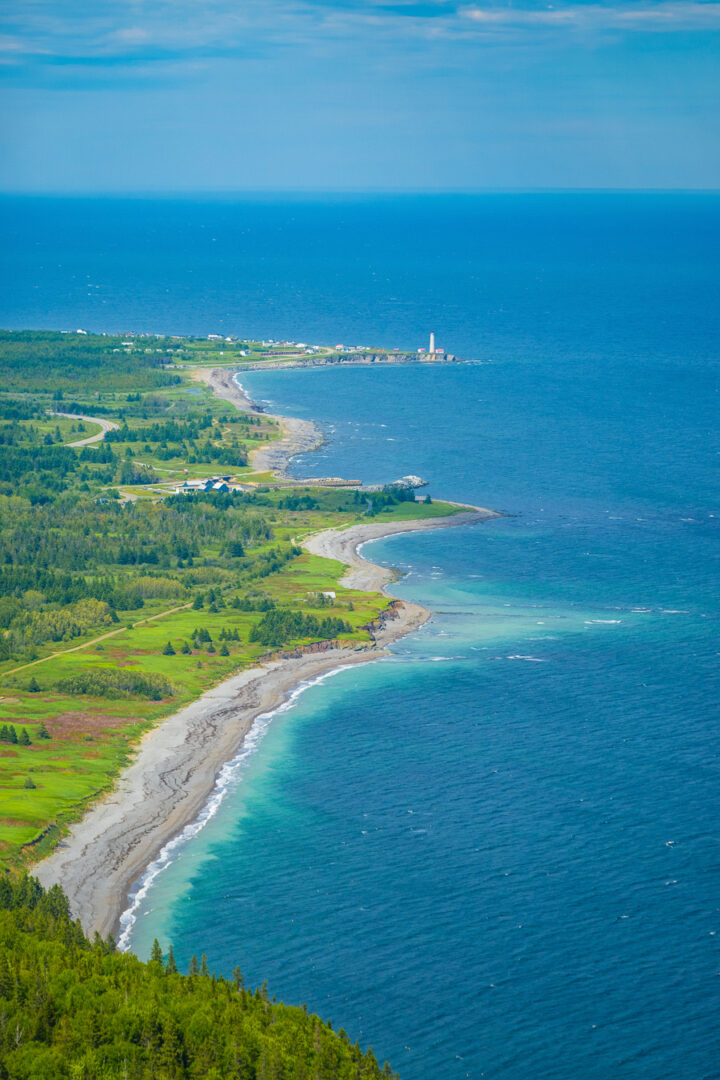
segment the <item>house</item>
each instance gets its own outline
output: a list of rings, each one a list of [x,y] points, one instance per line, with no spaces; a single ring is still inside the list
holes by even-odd
[[[182,486],[182,490],[187,491],[208,491],[211,489],[214,482],[214,478],[212,479],[194,479],[185,481]]]

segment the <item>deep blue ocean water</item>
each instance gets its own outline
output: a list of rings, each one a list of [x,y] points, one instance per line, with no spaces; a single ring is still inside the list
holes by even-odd
[[[201,951],[223,973],[239,962],[248,980],[332,1018],[411,1080],[434,1078],[690,1080],[720,1076],[720,849],[718,779],[718,353],[720,261],[720,198],[705,196],[492,196],[293,204],[2,201],[9,270],[0,298],[0,324],[210,332],[413,346],[432,328],[447,349],[483,362],[459,366],[253,373],[240,379],[256,398],[322,423],[330,441],[294,464],[299,476],[328,472],[382,482],[413,471],[429,478],[431,492],[503,510],[508,516],[480,527],[408,535],[372,544],[368,553],[406,573],[393,590],[430,606],[436,615],[423,630],[395,645],[393,659],[343,671],[300,693],[291,708],[260,725],[256,748],[227,774],[226,796],[207,825],[155,881],[141,906],[131,946],[145,955],[154,936],[173,944],[181,965]]]

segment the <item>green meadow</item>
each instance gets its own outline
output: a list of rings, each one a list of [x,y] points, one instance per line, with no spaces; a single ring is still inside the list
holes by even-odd
[[[360,522],[443,516],[457,509],[444,503],[415,502],[412,494],[389,488],[377,493],[292,485],[252,471],[251,450],[280,435],[273,418],[244,413],[218,398],[193,374],[200,363],[237,362],[240,351],[269,357],[271,351],[258,344],[92,335],[1,332],[0,369],[6,390],[0,394],[0,703],[0,862],[13,867],[44,855],[94,799],[107,793],[144,731],[224,679],[273,655],[325,640],[362,645],[371,641],[367,627],[389,603],[384,596],[341,587],[344,565],[303,552],[298,542],[313,532]],[[225,474],[248,486],[226,493],[172,494],[185,479]],[[97,425],[49,415],[57,410],[107,418],[120,426],[91,447],[71,448],[67,444],[97,432]]]

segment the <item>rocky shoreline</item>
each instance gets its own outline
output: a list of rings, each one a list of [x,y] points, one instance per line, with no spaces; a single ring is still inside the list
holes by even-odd
[[[389,644],[421,627],[430,617],[430,611],[410,602],[393,600],[391,607],[370,625],[371,642],[351,648],[329,643],[270,657],[260,666],[239,672],[156,726],[142,738],[133,762],[122,774],[113,790],[92,807],[35,871],[43,885],[60,884],[67,894],[72,911],[89,934],[116,935],[127,925],[131,891],[168,843],[196,820],[212,794],[220,769],[236,755],[257,718],[278,709],[300,685],[339,667],[383,658]],[[368,541],[400,533],[476,523],[498,516],[494,511],[466,507],[450,517],[379,523],[359,523],[346,528],[325,530],[301,541],[306,550],[348,565],[343,583],[354,589],[384,592],[394,573],[363,558],[358,548]],[[282,439],[254,453],[253,465],[284,474],[291,456],[319,445],[322,435],[314,423],[276,416],[282,427]],[[210,385],[215,394],[244,410],[260,412],[236,383],[229,369],[200,370],[195,374]]]

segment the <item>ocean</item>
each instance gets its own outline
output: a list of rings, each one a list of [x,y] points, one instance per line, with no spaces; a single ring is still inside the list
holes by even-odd
[[[401,536],[367,546],[366,554],[403,572],[392,591],[432,608],[432,622],[394,646],[392,658],[327,676],[259,725],[252,749],[229,768],[204,828],[178,848],[141,901],[129,944],[144,957],[156,935],[184,967],[195,952],[224,974],[239,964],[251,986],[267,979],[271,995],[307,1005],[389,1060],[404,1080],[663,1079],[719,1077],[720,913],[718,758],[718,332],[720,328],[720,197],[641,194],[447,197],[285,201],[1,200],[5,261],[0,324],[16,326],[213,333],[408,347],[424,345],[429,334],[470,364],[251,373],[239,377],[253,397],[282,412],[315,419],[328,435],[325,446],[293,463],[296,475],[342,474],[377,483],[418,472],[431,493],[498,509],[506,516],[481,526]]]

